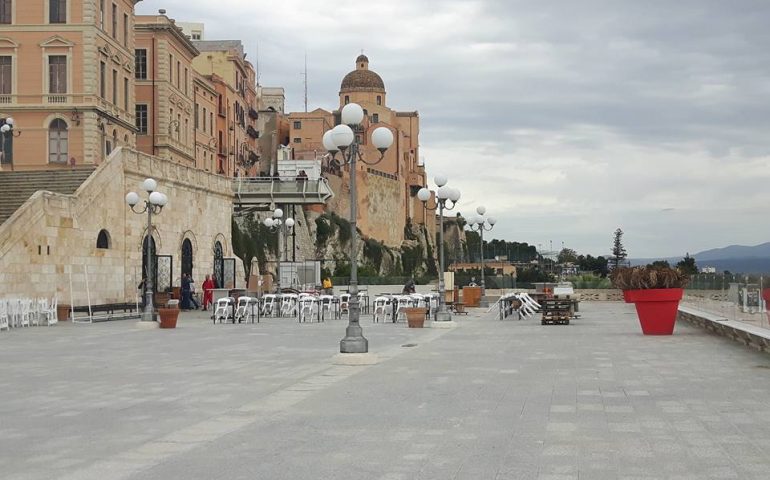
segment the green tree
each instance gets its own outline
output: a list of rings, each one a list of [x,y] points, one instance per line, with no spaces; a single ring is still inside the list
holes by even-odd
[[[689,253],[686,253],[685,257],[680,261],[676,265],[677,269],[683,273],[692,275],[698,273],[698,269],[696,265],[694,257],[689,256]]]
[[[647,265],[648,267],[659,268],[670,268],[670,265],[668,261],[664,260],[657,260]]]
[[[612,251],[613,259],[613,265],[616,269],[623,261],[627,257],[627,253],[625,247],[623,246],[622,239],[623,233],[622,229],[618,228],[614,233],[613,247]]]
[[[558,263],[576,263],[578,258],[577,252],[575,250],[568,248],[563,248],[558,255],[557,260]]]
[[[603,278],[608,274],[608,259],[603,256],[595,257],[589,254],[587,255],[578,255],[576,262],[581,271],[591,272]]]

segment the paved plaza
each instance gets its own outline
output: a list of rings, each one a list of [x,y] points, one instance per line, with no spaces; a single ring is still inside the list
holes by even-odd
[[[268,319],[253,325],[214,325],[200,312],[183,313],[177,330],[144,330],[130,320],[79,326],[70,323],[0,333],[0,475],[3,479],[130,480],[166,479],[594,479],[770,479],[770,357],[681,323],[672,337],[642,337],[632,305],[598,302],[581,304],[582,317],[568,326],[541,326],[538,319],[500,321],[480,310],[458,319],[456,329],[407,329],[404,324],[372,324],[369,316],[361,322],[380,363],[367,366],[334,365],[333,361],[346,321],[300,324],[290,319]]]

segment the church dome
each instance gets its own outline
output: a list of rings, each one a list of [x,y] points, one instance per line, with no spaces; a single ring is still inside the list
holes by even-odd
[[[341,93],[360,91],[366,91],[385,92],[385,87],[382,78],[376,73],[368,69],[369,59],[363,54],[356,59],[356,69],[347,74],[343,79],[341,85]]]

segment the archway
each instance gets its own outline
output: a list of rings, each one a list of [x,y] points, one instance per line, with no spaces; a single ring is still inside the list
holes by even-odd
[[[192,277],[193,273],[193,249],[192,242],[187,238],[182,242],[181,255],[181,275],[187,274]]]
[[[224,284],[224,262],[223,249],[222,245],[220,241],[216,241],[214,245],[213,272],[214,278],[217,288],[222,288]]]

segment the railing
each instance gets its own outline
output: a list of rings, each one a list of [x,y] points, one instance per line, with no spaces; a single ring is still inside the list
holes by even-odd
[[[682,305],[725,318],[764,328],[769,328],[766,303],[762,296],[763,289],[770,288],[770,277],[761,275],[697,274],[692,277],[690,283],[686,289]]]
[[[0,104],[8,104],[15,103],[15,96],[10,94],[3,94],[1,95],[0,96]]]
[[[49,104],[64,104],[68,103],[69,99],[67,95],[57,94],[52,94],[47,96],[47,100]]]
[[[239,177],[233,181],[233,190],[241,203],[247,203],[257,197],[261,200],[279,201],[289,199],[295,200],[316,201],[324,203],[333,196],[333,192],[325,178],[311,179],[304,177]]]

